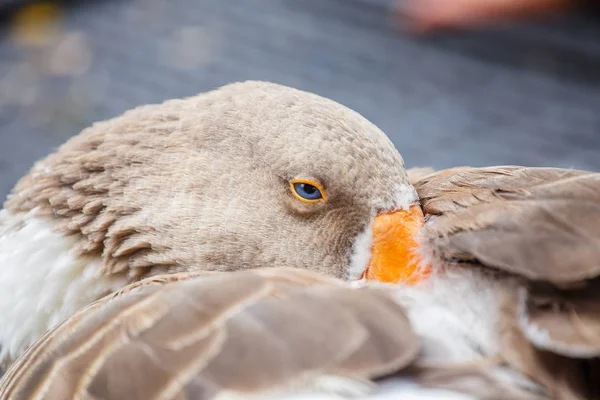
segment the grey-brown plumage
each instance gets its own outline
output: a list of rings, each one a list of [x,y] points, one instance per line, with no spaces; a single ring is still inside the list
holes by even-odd
[[[11,214],[50,218],[61,233],[75,239],[79,256],[95,258],[102,276],[124,275],[130,281],[164,272],[174,273],[138,282],[87,307],[44,336],[14,365],[0,385],[1,398],[30,398],[34,392],[54,398],[80,393],[79,398],[221,398],[278,396],[295,389],[362,394],[365,387],[406,399],[415,384],[421,389],[441,388],[485,399],[599,399],[600,267],[600,174],[560,169],[511,167],[459,168],[436,172],[426,169],[405,172],[402,160],[382,133],[355,113],[319,97],[270,84],[246,83],[189,99],[141,108],[91,128],[36,166],[19,184],[5,207]],[[364,269],[369,255],[369,225],[377,213],[406,209],[417,202],[417,192],[427,221],[419,232],[418,257],[432,271],[415,286],[361,283],[359,288],[313,272],[277,268],[250,272],[253,267],[295,267],[339,277],[351,277],[348,264]],[[296,201],[290,193],[289,180],[300,177],[320,180],[329,194],[328,202],[309,205]],[[426,398],[453,399],[448,392]]]
[[[417,357],[418,342],[402,309],[386,291],[374,289],[349,289],[340,281],[300,270],[264,269],[255,271],[210,274],[186,273],[158,276],[133,285],[86,308],[42,338],[10,371],[0,385],[0,393],[3,399],[203,399],[214,399],[227,393],[260,398],[294,386],[318,386],[318,376],[328,374],[366,380],[401,369]]]
[[[505,362],[548,387],[556,398],[588,398],[600,396],[600,203],[600,174],[582,171],[549,168],[494,167],[490,168],[461,168],[415,177],[413,182],[419,194],[424,210],[431,220],[422,231],[422,252],[446,268],[484,268],[487,275],[500,282],[512,282],[502,286],[504,303],[499,329],[503,335],[501,353]]]
[[[598,174],[564,170],[501,167],[478,169],[464,168],[429,174],[409,172],[429,219],[422,231],[422,253],[433,263],[435,285],[419,288],[384,286],[350,288],[340,281],[307,272],[279,268],[227,274],[196,272],[150,278],[88,307],[43,338],[18,361],[0,386],[0,393],[18,400],[48,385],[47,399],[78,389],[102,398],[210,398],[227,393],[261,398],[295,389],[319,388],[319,376],[349,377],[347,390],[357,382],[384,377],[395,371],[426,388],[442,388],[484,399],[598,399],[599,365],[596,352],[598,315],[595,263],[587,252],[569,254],[580,246],[592,248],[594,222],[600,215],[592,206],[599,187]],[[491,290],[499,301],[482,306],[492,314],[496,306],[501,317],[493,323],[499,351],[487,354],[484,347],[473,361],[444,359],[445,348],[431,338],[451,337],[460,348],[462,336],[442,326],[424,332],[421,324],[432,316],[423,315],[417,303],[439,308],[440,303],[428,302],[452,275],[475,284],[473,293],[447,290],[441,304],[471,306],[486,299],[478,296]],[[569,220],[569,209],[553,207],[564,202],[588,211],[588,220]],[[563,258],[580,267],[572,275],[564,271]],[[404,304],[419,340],[398,303]],[[572,240],[570,246],[559,248],[561,240]],[[67,362],[74,351],[82,355]],[[325,393],[343,389],[321,388]],[[96,346],[83,345],[97,339]],[[564,218],[552,214],[561,211]]]

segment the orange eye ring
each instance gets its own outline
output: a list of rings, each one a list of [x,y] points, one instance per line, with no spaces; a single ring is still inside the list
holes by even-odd
[[[327,196],[325,191],[322,185],[317,182],[311,180],[305,179],[295,179],[290,182],[290,189],[295,198],[305,203],[311,204],[325,202],[327,201]]]

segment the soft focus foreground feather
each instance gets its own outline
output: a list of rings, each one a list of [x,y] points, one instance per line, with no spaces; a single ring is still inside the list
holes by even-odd
[[[310,386],[318,375],[333,375],[364,380],[400,369],[414,360],[418,351],[418,342],[401,307],[384,291],[372,289],[352,289],[342,286],[342,282],[299,270],[269,269],[234,273],[184,273],[151,278],[105,298],[86,308],[45,336],[20,359],[7,374],[0,387],[1,398],[19,399],[42,398],[46,399],[89,398],[120,399],[183,398],[210,399],[226,393],[261,396],[296,385]]]
[[[502,344],[501,355],[507,363],[549,389],[554,398],[588,398],[600,396],[600,253],[600,173],[548,168],[494,167],[490,168],[457,168],[436,173],[412,175],[412,179],[429,220],[421,235],[423,255],[445,270],[460,267],[471,269],[485,268],[483,273],[501,282],[517,281],[516,285],[506,284],[500,331]]]

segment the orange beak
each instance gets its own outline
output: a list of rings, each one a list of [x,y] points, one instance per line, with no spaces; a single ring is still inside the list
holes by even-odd
[[[408,210],[399,210],[378,215],[374,221],[372,230],[373,234],[372,254],[370,262],[362,277],[371,280],[394,283],[405,283],[414,284],[426,278],[430,271],[430,267],[422,265],[421,261],[416,251],[418,246],[416,235],[424,223],[424,217],[420,206],[414,205]]]

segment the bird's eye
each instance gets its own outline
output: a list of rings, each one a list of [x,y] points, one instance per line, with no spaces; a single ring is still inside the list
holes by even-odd
[[[308,180],[294,180],[290,182],[291,192],[297,199],[306,203],[310,203],[323,202],[327,200],[326,195],[324,190],[322,186],[316,182]]]

